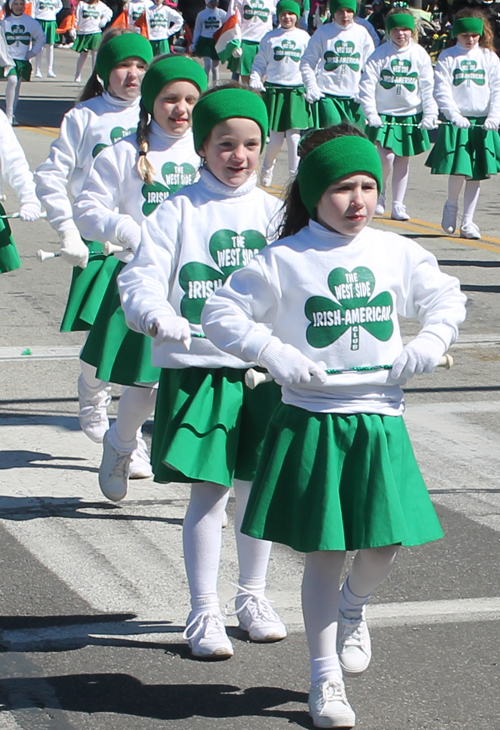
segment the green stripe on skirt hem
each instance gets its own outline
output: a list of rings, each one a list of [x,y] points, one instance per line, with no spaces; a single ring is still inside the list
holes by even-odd
[[[310,105],[306,101],[304,96],[305,92],[305,86],[290,87],[266,84],[266,90],[263,96],[268,111],[269,123],[269,129],[278,132],[285,132],[291,129],[307,129],[313,126],[314,120]]]
[[[0,274],[7,273],[19,269],[21,266],[21,262],[12,233],[8,220],[9,219],[0,219]],[[0,204],[0,215],[5,215],[5,208]]]
[[[498,131],[486,130],[481,126],[487,117],[476,118],[468,117],[471,122],[471,127],[467,129],[460,129],[454,125],[447,123],[440,126],[437,140],[424,165],[431,168],[431,174],[461,175],[476,181],[486,179],[500,172],[500,137]]]
[[[422,120],[424,114],[420,113],[416,115],[402,116],[380,115],[382,120],[387,123],[382,127],[376,128],[367,126],[365,131],[369,139],[374,143],[378,142],[382,147],[392,150],[397,156],[401,156],[409,157],[418,155],[430,149],[431,146],[427,130],[414,126],[399,126],[405,124],[419,124]]]

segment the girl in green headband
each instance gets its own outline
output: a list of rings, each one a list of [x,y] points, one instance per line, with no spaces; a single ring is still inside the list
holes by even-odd
[[[466,239],[481,239],[481,233],[473,219],[480,193],[480,181],[498,173],[500,169],[500,139],[497,132],[500,122],[500,63],[493,44],[493,35],[489,22],[479,10],[463,10],[455,16],[453,27],[457,45],[442,51],[435,69],[435,95],[442,117],[442,122],[436,143],[426,162],[433,174],[449,174],[447,199],[443,209],[442,229],[451,235],[457,227],[459,197],[465,182],[463,213],[459,234]]]
[[[360,676],[370,665],[371,647],[365,609],[371,595],[389,574],[401,545],[412,546],[439,539],[443,534],[411,448],[403,419],[404,399],[401,387],[412,375],[432,371],[454,338],[465,315],[465,296],[461,294],[458,280],[440,272],[435,258],[415,242],[394,233],[370,228],[381,183],[381,164],[373,144],[354,128],[343,125],[311,133],[300,145],[301,164],[286,211],[283,237],[256,256],[244,269],[237,271],[205,305],[202,322],[206,334],[220,349],[249,363],[258,362],[282,387],[282,401],[271,418],[242,526],[243,533],[258,539],[274,540],[306,554],[301,601],[312,670],[308,709],[315,727],[355,727],[355,714],[346,697],[343,675]],[[423,330],[403,348],[397,314],[418,318]],[[345,582],[339,586],[347,549],[357,551]],[[302,220],[295,212],[301,206]]]

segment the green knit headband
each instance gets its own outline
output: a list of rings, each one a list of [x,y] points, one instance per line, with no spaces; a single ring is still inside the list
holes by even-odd
[[[387,32],[395,28],[409,29],[413,31],[415,27],[415,21],[413,15],[406,13],[399,13],[392,15],[388,16],[386,20],[386,28]]]
[[[297,17],[301,17],[301,10],[299,4],[293,0],[280,0],[277,6],[276,12],[279,19],[280,13],[286,12],[295,14]]]
[[[109,81],[109,77],[113,69],[121,62],[128,58],[137,57],[143,60],[146,64],[150,63],[153,58],[153,54],[151,44],[147,38],[135,33],[125,33],[114,37],[100,46],[97,55],[95,66],[96,74],[102,79],[105,90],[108,88]]]
[[[483,35],[484,26],[482,18],[470,17],[463,17],[453,20],[453,36],[456,37],[461,33],[470,33]]]
[[[345,176],[363,173],[367,174],[375,178],[379,192],[382,188],[382,167],[378,153],[373,143],[364,137],[350,135],[335,138],[319,146],[305,157],[301,162],[298,170],[297,177],[301,199],[310,215],[313,216],[316,207],[324,192],[334,183]]]
[[[330,12],[332,17],[336,11],[340,9],[347,9],[353,11],[356,15],[357,9],[357,4],[356,0],[331,0],[330,5]]]
[[[173,81],[177,81],[184,80],[193,83],[202,92],[207,89],[207,77],[205,71],[197,62],[190,58],[180,56],[178,57],[171,56],[163,59],[152,65],[146,73],[143,79],[141,88],[142,102],[146,110],[151,114],[153,114],[154,103],[164,86]]]
[[[268,117],[266,105],[260,96],[246,89],[236,88],[222,88],[200,98],[193,110],[192,119],[195,150],[199,150],[210,133],[217,124],[231,118],[244,118],[254,120],[259,126],[262,133],[262,140],[261,149],[264,146],[268,132]]]

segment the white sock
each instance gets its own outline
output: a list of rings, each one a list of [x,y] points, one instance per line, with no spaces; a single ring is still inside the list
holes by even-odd
[[[459,197],[465,178],[464,176],[454,175],[450,175],[448,181],[448,197],[447,202],[452,206],[458,207],[458,201]]]
[[[317,684],[327,678],[334,677],[342,679],[342,672],[337,653],[333,655],[325,657],[310,658],[311,674],[311,684]]]
[[[409,177],[409,157],[405,157],[395,156],[393,167],[392,189],[393,193],[393,205],[396,203],[403,204],[407,188]]]
[[[464,199],[464,213],[462,221],[462,226],[473,222],[473,217],[478,203],[480,192],[480,181],[467,180],[465,184]]]
[[[114,446],[122,450],[128,450],[133,451],[137,445],[137,436],[140,435],[140,429],[147,419],[152,415],[155,406],[157,390],[153,388],[131,387],[125,387],[123,391],[119,402],[116,421],[113,425]]]
[[[395,158],[395,153],[388,149],[383,147],[377,142],[376,145],[379,156],[381,160],[382,165],[383,177],[383,190],[384,196],[387,189],[387,181],[392,170]]]
[[[54,55],[54,45],[52,44],[48,44],[44,47],[47,49],[47,56],[48,70],[49,72],[53,72]]]
[[[80,364],[81,372],[84,382],[86,388],[91,391],[99,392],[99,391],[109,387],[110,389],[110,384],[97,378],[96,375],[96,368],[93,366],[80,359]]]
[[[352,611],[361,614],[361,610],[365,604],[369,601],[371,594],[362,597],[358,596],[351,591],[349,587],[349,578],[348,576],[341,589],[339,599],[339,611],[343,614],[347,611]]]
[[[271,130],[269,133],[269,140],[266,146],[265,155],[263,165],[263,169],[268,170],[272,168],[279,153],[285,137],[284,133]]]
[[[219,79],[219,61],[212,60],[212,82],[215,86]]]
[[[300,131],[297,129],[291,129],[286,132],[286,134],[288,157],[289,171],[290,175],[294,175],[298,168],[299,163],[298,146],[300,139]]]
[[[302,588],[302,604],[304,621],[310,656],[314,658],[335,656],[337,651],[336,644],[337,635],[339,598],[339,587],[340,577],[345,558],[345,551],[318,551],[306,554]]]
[[[272,543],[268,541],[253,538],[241,532],[241,525],[246,508],[252,484],[251,482],[234,479],[233,485],[236,505],[235,518],[235,532],[239,569],[239,577],[238,584],[247,590],[255,594],[264,594],[266,583],[266,578]]]
[[[211,60],[208,56],[203,58],[204,68],[205,72],[207,76],[207,80],[209,80],[209,76],[211,68]]]

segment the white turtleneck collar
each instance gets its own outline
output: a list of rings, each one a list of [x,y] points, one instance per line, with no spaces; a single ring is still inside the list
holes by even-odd
[[[415,42],[411,38],[409,42],[406,46],[401,47],[396,44],[391,40],[390,43],[395,53],[402,53],[409,49],[413,42]]]
[[[366,228],[365,228],[359,233],[354,236],[345,236],[335,231],[328,229],[316,221],[310,219],[309,223],[309,227],[312,234],[320,238],[330,247],[337,247],[349,245],[361,236],[362,236]]]
[[[223,183],[214,176],[206,167],[202,167],[200,171],[200,178],[202,183],[213,193],[218,196],[225,197],[239,197],[249,193],[257,186],[257,174],[253,173],[243,184],[236,188],[228,186]]]
[[[140,100],[140,96],[135,99],[131,101],[122,99],[111,94],[107,91],[104,91],[102,95],[103,100],[109,104],[115,107],[124,108],[130,107],[130,108],[135,106],[139,107]]]
[[[177,141],[183,140],[187,139],[192,138],[192,130],[190,126],[183,135],[174,135],[170,134],[166,131],[152,119],[150,126],[151,133],[157,137],[167,139],[173,143]]]

